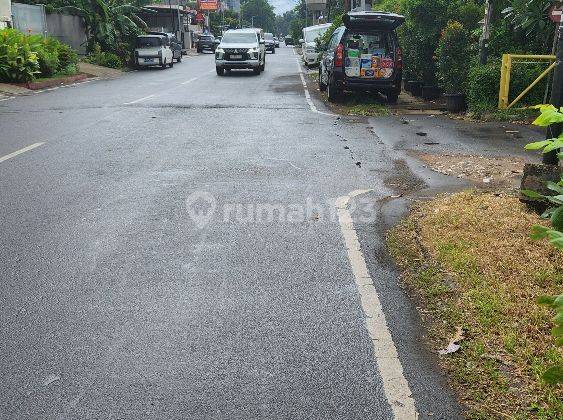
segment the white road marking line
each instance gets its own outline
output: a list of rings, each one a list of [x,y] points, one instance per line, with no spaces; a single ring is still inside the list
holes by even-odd
[[[307,104],[308,104],[311,111],[317,113],[329,116],[336,116],[335,114],[319,111],[316,107],[312,99],[308,90],[307,86],[301,66],[299,62],[299,59],[293,48],[293,54],[296,58],[296,62],[298,70],[303,87],[306,100]]]
[[[145,100],[149,99],[157,95],[153,94],[133,101],[124,103],[123,105],[128,105],[138,103]]]
[[[417,419],[418,415],[409,385],[403,374],[403,369],[394,343],[386,322],[385,317],[376,288],[368,270],[360,245],[348,206],[351,199],[359,195],[367,193],[372,190],[355,190],[345,196],[338,198],[336,202],[338,217],[348,256],[357,287],[359,292],[365,317],[366,327],[373,343],[375,357],[383,383],[384,393],[392,409],[395,419]]]
[[[0,157],[0,163],[19,155],[26,152],[36,148],[44,144],[44,142],[38,142],[23,148],[7,155]]]
[[[185,85],[194,81],[198,79],[199,78],[195,77],[193,78],[181,83],[181,85]]]

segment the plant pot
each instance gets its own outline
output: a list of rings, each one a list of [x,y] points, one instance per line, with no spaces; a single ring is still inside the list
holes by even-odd
[[[422,91],[422,95],[423,99],[428,101],[431,100],[435,100],[439,98],[440,98],[441,94],[439,87],[435,86],[423,86]]]
[[[422,96],[423,86],[424,86],[423,82],[417,81],[409,81],[410,87],[410,92],[413,96],[420,97]]]
[[[461,113],[467,109],[466,98],[464,94],[445,94],[447,111],[451,113]]]

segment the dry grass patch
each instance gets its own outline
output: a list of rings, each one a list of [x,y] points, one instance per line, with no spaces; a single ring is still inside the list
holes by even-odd
[[[562,388],[545,385],[539,377],[545,369],[563,356],[550,335],[552,312],[536,303],[537,296],[560,294],[563,282],[562,254],[544,241],[532,241],[529,236],[531,226],[541,222],[535,214],[529,213],[514,195],[476,192],[462,192],[419,204],[408,218],[390,232],[388,239],[390,250],[405,271],[404,281],[421,301],[422,316],[428,324],[432,343],[436,349],[445,348],[458,327],[463,327],[464,337],[459,351],[440,357],[471,418],[563,418]]]

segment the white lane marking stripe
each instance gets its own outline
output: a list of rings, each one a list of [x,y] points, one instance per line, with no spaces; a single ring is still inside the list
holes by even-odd
[[[124,105],[128,105],[133,104],[146,100],[155,96],[157,95],[153,94],[133,101],[124,103]]]
[[[312,112],[317,112],[317,109],[312,100],[309,92],[302,72],[299,73],[302,82],[306,100]]]
[[[194,81],[198,79],[199,78],[195,77],[193,78],[181,83],[181,85],[185,85]]]
[[[19,155],[26,152],[36,148],[44,144],[44,142],[38,142],[23,148],[7,155],[0,157],[0,163]]]
[[[384,393],[392,409],[395,419],[417,419],[418,415],[412,395],[407,381],[403,374],[403,369],[394,343],[386,322],[385,317],[376,288],[368,270],[360,245],[348,206],[351,199],[359,195],[366,193],[372,190],[354,190],[346,196],[338,198],[336,202],[338,217],[348,256],[359,294],[365,317],[366,327],[373,343],[375,357],[383,383]]]
[[[313,112],[329,116],[336,116],[335,114],[319,111],[312,100],[309,92],[307,86],[301,66],[299,62],[299,59],[293,48],[293,54],[296,58],[296,62],[299,75],[302,83],[307,104],[308,104],[312,112]]]

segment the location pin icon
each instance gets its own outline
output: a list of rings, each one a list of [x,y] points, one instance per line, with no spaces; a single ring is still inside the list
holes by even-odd
[[[202,229],[211,221],[215,212],[217,205],[215,198],[211,193],[204,191],[196,191],[188,196],[186,200],[186,207],[189,216],[195,224],[197,228]]]

